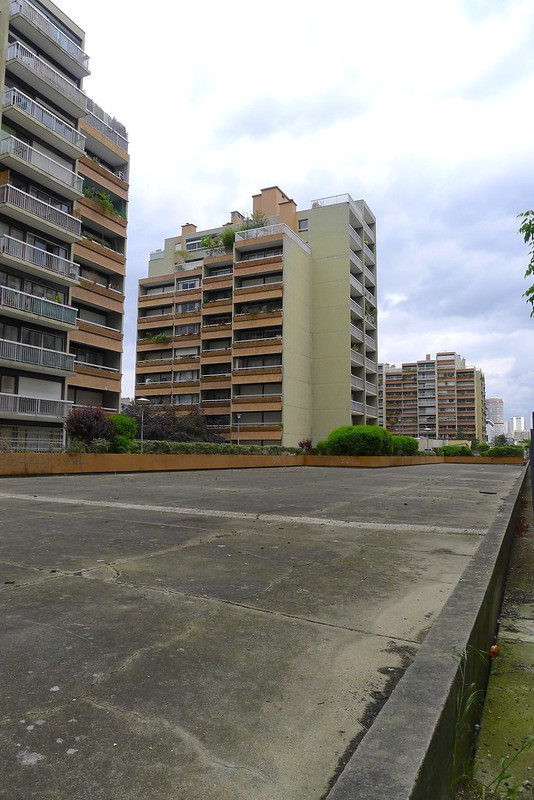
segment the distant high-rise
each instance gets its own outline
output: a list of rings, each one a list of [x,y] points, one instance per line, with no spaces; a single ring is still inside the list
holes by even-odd
[[[486,417],[491,424],[488,430],[491,429],[491,433],[489,435],[492,442],[496,436],[505,434],[504,411],[504,403],[502,398],[492,397],[486,399]]]
[[[485,439],[485,377],[479,368],[466,366],[465,359],[454,352],[439,352],[434,360],[428,354],[424,360],[404,363],[398,368],[387,364],[379,364],[379,423],[393,433],[433,439]]]

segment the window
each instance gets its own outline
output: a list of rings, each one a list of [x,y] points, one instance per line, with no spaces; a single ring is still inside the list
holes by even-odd
[[[177,282],[177,289],[178,291],[191,289],[195,289],[200,287],[200,281],[199,277],[194,279],[185,280]]]
[[[181,382],[191,382],[199,380],[199,370],[184,370],[174,373],[174,382],[180,383]]]
[[[176,305],[176,313],[180,313],[193,312],[200,310],[200,301],[192,301],[190,302],[180,303]]]
[[[309,221],[306,217],[306,219],[302,219],[298,220],[298,231],[307,231],[309,227]]]
[[[200,330],[200,324],[196,323],[185,325],[180,325],[175,327],[175,336],[191,335],[198,334]]]
[[[0,378],[0,392],[8,394],[16,394],[16,380],[15,376],[1,375]]]
[[[198,393],[196,394],[183,394],[174,396],[173,401],[175,405],[194,405],[199,403],[200,397]]]

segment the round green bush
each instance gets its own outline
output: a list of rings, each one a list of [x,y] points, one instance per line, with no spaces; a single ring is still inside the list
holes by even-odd
[[[330,455],[389,455],[392,451],[392,436],[386,429],[376,426],[355,425],[357,426],[343,426],[332,431],[326,441],[326,452]]]
[[[515,445],[502,445],[489,448],[485,454],[486,456],[491,457],[503,458],[508,457],[523,457],[524,453],[523,447]]]
[[[414,437],[403,435],[392,435],[392,452],[396,455],[417,455],[419,448],[419,442]]]

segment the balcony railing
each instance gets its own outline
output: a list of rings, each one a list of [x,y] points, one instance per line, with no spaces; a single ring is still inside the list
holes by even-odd
[[[4,253],[10,256],[56,273],[73,280],[78,280],[79,276],[79,267],[72,262],[44,251],[12,237],[4,235],[0,237],[0,254]]]
[[[52,40],[82,66],[88,71],[89,57],[77,44],[68,37],[43,14],[36,8],[26,0],[12,0],[11,5],[11,15],[19,13],[28,20]]]
[[[76,236],[80,236],[81,232],[81,220],[48,204],[9,184],[0,186],[0,203],[9,203],[52,224],[61,228]]]
[[[363,222],[363,215],[360,209],[349,194],[343,194],[339,195],[313,200],[312,204],[312,209],[334,205],[348,203],[356,217]]]
[[[85,93],[79,89],[76,85],[42,59],[37,56],[30,50],[19,42],[15,42],[8,47],[7,56],[7,60],[16,59],[27,67],[50,86],[79,108],[85,111],[87,100]]]
[[[351,403],[351,411],[354,413],[358,413],[363,414],[364,412],[364,405],[363,403],[352,400]]]
[[[89,110],[85,119],[90,125],[101,133],[112,142],[126,152],[128,151],[128,139],[115,130],[103,120],[90,111]]]
[[[238,242],[248,241],[273,235],[278,235],[287,236],[306,252],[311,254],[311,249],[293,230],[283,223],[271,225],[243,230],[236,232],[235,241]]]
[[[10,154],[27,162],[54,178],[81,193],[83,186],[83,177],[77,174],[18,139],[12,136],[0,139],[0,154]]]
[[[366,415],[369,416],[376,417],[377,415],[377,410],[375,406],[367,405],[366,404],[365,409]]]
[[[0,359],[3,359],[20,363],[71,372],[74,372],[74,356],[60,351],[56,351],[16,342],[9,340],[0,339]]]
[[[66,418],[73,406],[73,402],[38,398],[34,398],[4,393],[0,393],[0,414],[10,414],[34,416],[45,416],[61,418]]]
[[[33,314],[67,324],[75,325],[77,311],[75,308],[56,302],[37,297],[27,293],[5,287],[0,287],[0,307],[8,308]]]
[[[3,103],[4,109],[12,106],[24,112],[53,132],[81,150],[85,149],[85,136],[75,129],[53,114],[47,109],[37,103],[29,97],[18,90],[19,89],[6,89],[4,93]]]

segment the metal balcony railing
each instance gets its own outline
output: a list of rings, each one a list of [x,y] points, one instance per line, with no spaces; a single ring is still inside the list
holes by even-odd
[[[83,188],[83,178],[59,163],[51,159],[32,147],[11,135],[0,140],[0,154],[10,154],[20,158],[54,178],[81,193]]]
[[[7,54],[7,60],[16,59],[23,64],[55,90],[59,92],[67,99],[79,108],[85,110],[87,101],[85,93],[79,89],[76,85],[25,46],[19,42],[15,42],[8,47]]]
[[[261,238],[272,235],[278,235],[287,236],[306,252],[311,254],[311,249],[293,230],[283,223],[242,230],[236,232],[235,240],[237,243]]]
[[[8,340],[0,339],[0,359],[38,366],[45,368],[57,369],[70,372],[74,372],[74,356],[65,352],[51,350]]]
[[[57,302],[37,297],[30,294],[4,287],[0,287],[0,307],[8,308],[33,314],[67,324],[75,325],[77,309]]]
[[[46,203],[19,189],[9,184],[0,186],[0,203],[9,203],[17,207],[67,231],[72,234],[79,236],[81,235],[81,220]]]
[[[22,110],[38,122],[79,149],[85,149],[85,136],[44,107],[40,105],[17,89],[6,89],[4,93],[3,106],[5,108],[12,106]]]
[[[73,402],[38,398],[34,398],[10,394],[0,393],[0,414],[4,413],[34,416],[45,416],[61,418],[66,418],[73,406]]]
[[[78,280],[79,276],[79,267],[71,261],[44,251],[12,237],[5,235],[0,237],[0,254],[4,253],[18,259],[51,271],[73,280]]]
[[[30,3],[25,0],[12,0],[11,5],[11,15],[19,13],[55,42],[58,46],[66,52],[82,66],[88,71],[89,57],[81,48],[56,26],[49,19]]]
[[[89,124],[105,136],[112,142],[126,152],[128,151],[128,139],[115,130],[103,120],[90,111],[89,110],[85,119]]]

